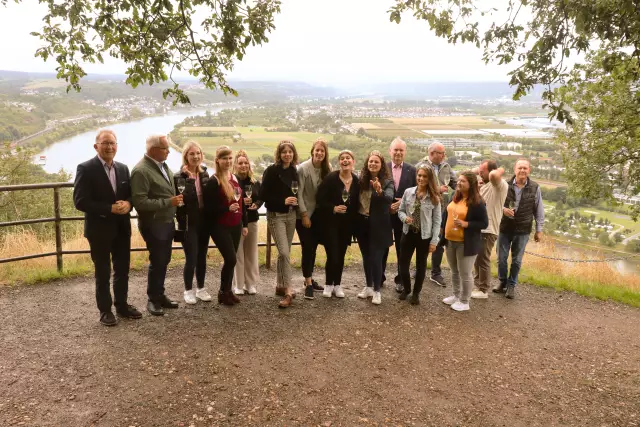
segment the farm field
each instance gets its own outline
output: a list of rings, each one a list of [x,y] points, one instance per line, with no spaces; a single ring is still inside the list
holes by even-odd
[[[491,120],[489,118],[478,116],[431,116],[433,117],[413,118],[390,118],[395,123],[414,130],[467,130],[484,129],[488,128],[493,129],[522,129],[522,127],[499,123],[499,121]]]
[[[355,122],[351,125],[357,128],[362,128],[367,131],[367,133],[374,135],[380,138],[386,138],[398,136],[402,138],[425,138],[429,136],[417,130],[401,125],[395,123],[369,122]]]
[[[567,215],[571,212],[578,211],[582,217],[583,216],[590,217],[593,213],[598,218],[608,219],[612,223],[624,226],[626,229],[633,230],[634,232],[638,231],[638,224],[632,220],[630,216],[619,213],[600,210],[596,208],[590,207],[585,208],[573,209],[567,211]]]
[[[313,142],[319,138],[323,138],[329,143],[332,139],[332,135],[326,134],[307,132],[266,132],[265,128],[257,127],[234,127],[234,131],[241,135],[241,140],[235,143],[231,137],[208,137],[194,136],[193,139],[200,143],[206,153],[211,154],[215,152],[216,148],[222,145],[228,145],[235,149],[244,149],[251,158],[256,158],[266,154],[273,155],[276,147],[281,140],[290,140],[295,143],[299,156],[301,160],[308,158]],[[186,128],[195,132],[207,131],[221,128],[206,128]],[[336,156],[339,151],[330,147],[329,152],[330,157]],[[356,136],[348,136],[347,137],[359,141]],[[184,127],[179,130],[185,130]]]

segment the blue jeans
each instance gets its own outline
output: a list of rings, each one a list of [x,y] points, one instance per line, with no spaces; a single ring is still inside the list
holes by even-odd
[[[522,262],[524,252],[529,239],[529,234],[524,234],[516,235],[504,233],[500,233],[498,237],[498,277],[501,284],[508,286],[515,286],[518,281],[518,277]],[[508,259],[510,250],[512,255],[511,270],[509,274],[508,267]]]

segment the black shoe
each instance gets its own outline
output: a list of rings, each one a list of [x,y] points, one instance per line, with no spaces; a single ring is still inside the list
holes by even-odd
[[[515,287],[514,285],[510,285],[506,287],[505,297],[509,299],[514,299],[515,297]]]
[[[411,295],[410,304],[414,305],[418,305],[420,304],[419,299],[419,295],[415,293]]]
[[[121,317],[129,319],[138,319],[142,318],[142,314],[135,306],[127,304],[126,306],[125,306],[121,309],[116,309],[116,313]]]
[[[401,284],[401,280],[400,275],[396,275],[394,278],[394,283],[398,285],[399,284]]]
[[[396,292],[400,293],[404,292],[404,286],[401,284],[397,284],[396,282],[395,288]]]
[[[307,299],[312,300],[316,297],[314,297],[314,292],[313,285],[307,285],[306,287],[305,285],[304,298]]]
[[[155,316],[160,316],[164,315],[164,310],[161,304],[160,303],[156,303],[152,301],[148,301],[147,305],[147,309],[149,313]]]
[[[117,324],[117,320],[113,313],[110,311],[106,312],[102,312],[100,316],[100,322],[102,325],[109,326],[114,326]]]
[[[179,308],[179,305],[177,301],[170,300],[166,295],[162,295],[159,299],[160,304],[162,308],[173,309]]]
[[[403,300],[403,301],[407,299],[407,298],[410,294],[410,292],[406,292],[404,289],[401,294],[399,296],[399,300]]]
[[[439,274],[430,277],[430,281],[442,287],[446,287],[446,284],[443,277]]]
[[[314,280],[312,280],[312,289],[315,291],[324,291],[324,287],[320,285]]]
[[[499,285],[498,286],[493,288],[492,291],[492,292],[497,293],[504,293],[506,289],[506,283],[499,283]]]

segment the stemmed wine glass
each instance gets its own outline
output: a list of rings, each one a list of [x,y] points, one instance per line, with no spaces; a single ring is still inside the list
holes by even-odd
[[[249,184],[244,187],[245,194],[247,198],[251,199],[252,195],[252,185]]]
[[[293,180],[291,183],[291,190],[295,197],[297,197],[298,188],[298,181]],[[294,209],[293,206],[290,206],[290,211]]]
[[[509,200],[507,203],[507,207],[512,210],[515,208],[515,201],[513,200]],[[510,217],[506,216],[510,219],[514,219],[515,213],[514,211],[514,216]]]
[[[349,191],[345,188],[343,188],[341,193],[342,199],[345,204],[348,204],[349,198]]]
[[[454,209],[452,215],[452,219],[453,217],[454,221],[458,219],[459,217],[459,216],[458,212]],[[458,229],[454,222],[454,227],[452,229],[453,231],[457,231]]]
[[[233,195],[236,202],[239,201],[242,195],[242,191],[241,188],[236,186],[236,187],[233,188]]]
[[[176,184],[179,194],[183,194],[184,191],[186,187],[186,181],[184,178],[180,177],[176,179]],[[180,201],[179,204],[179,206],[184,206],[184,202]]]

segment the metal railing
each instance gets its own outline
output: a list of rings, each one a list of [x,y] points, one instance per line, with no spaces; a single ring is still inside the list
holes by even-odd
[[[0,264],[52,256],[56,257],[57,269],[60,273],[63,269],[63,255],[90,254],[90,250],[64,250],[62,239],[62,222],[67,221],[84,221],[84,216],[69,216],[65,217],[61,216],[60,188],[73,188],[75,184],[66,182],[64,183],[50,183],[32,184],[0,186],[0,192],[23,191],[30,190],[53,189],[54,217],[42,218],[5,222],[0,222],[0,228],[4,227],[45,223],[54,222],[56,251],[36,254],[32,254],[8,258],[0,258]],[[265,267],[271,269],[271,259],[272,243],[271,232],[267,226],[267,241],[258,243],[258,247],[266,247]],[[138,247],[129,249],[133,252],[147,251],[147,247]],[[172,246],[172,250],[182,249],[182,246]],[[300,242],[293,242],[292,245],[300,245]],[[209,248],[216,248],[216,244],[210,245]],[[260,212],[259,216],[263,217],[267,215]],[[132,215],[131,218],[136,219],[137,215]]]

